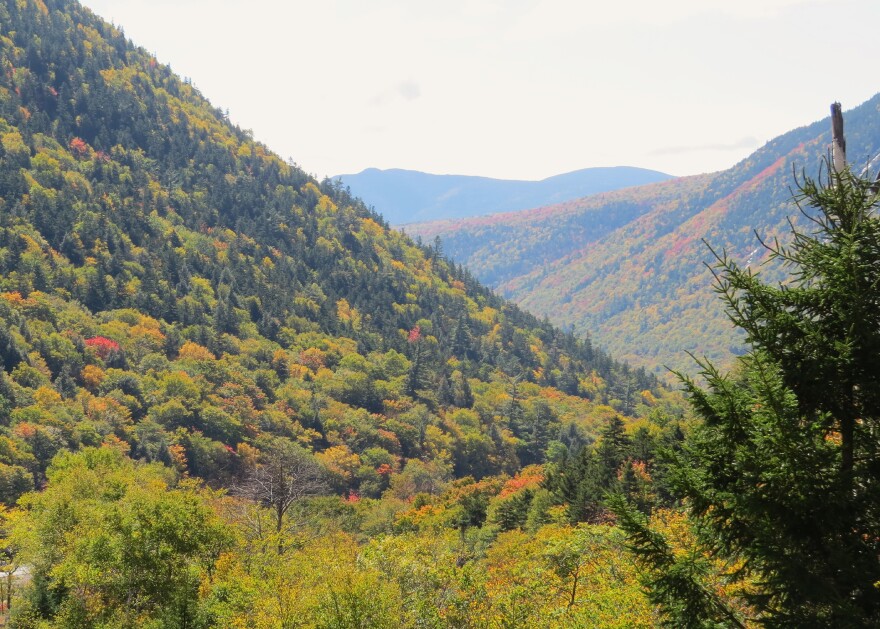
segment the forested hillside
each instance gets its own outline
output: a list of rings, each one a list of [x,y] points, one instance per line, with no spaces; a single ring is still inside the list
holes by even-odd
[[[505,396],[511,380],[534,392],[559,384],[565,393],[632,412],[653,381],[496,298],[463,271],[385,227],[380,218],[332,186],[322,187],[232,126],[191,87],[73,4],[63,12],[36,4],[6,9],[3,45],[2,277],[4,330],[3,357],[14,399],[29,400],[23,389],[51,388],[61,395],[60,405],[89,390],[99,400],[110,394],[136,421],[147,417],[165,431],[198,429],[218,453],[260,433],[261,422],[303,440],[347,448],[343,434],[380,448],[387,438],[362,436],[356,425],[373,433],[381,422],[421,407],[423,413],[472,406],[469,379],[496,384]],[[308,411],[299,394],[314,399]],[[514,470],[517,460],[497,463]]]
[[[788,219],[803,220],[791,198],[792,176],[803,172],[816,176],[830,143],[830,126],[827,119],[778,137],[727,171],[594,196],[554,207],[477,219],[407,226],[406,231],[432,242],[439,235],[445,253],[466,266],[479,278],[530,311],[579,331],[590,331],[596,344],[638,364],[658,369],[665,365],[689,369],[694,366],[684,349],[725,363],[743,350],[743,344],[712,294],[710,274],[703,264],[713,257],[701,240],[707,239],[717,251],[726,250],[734,259],[757,270],[765,258],[755,233],[768,240],[787,233]],[[848,153],[857,171],[880,151],[879,95],[846,114]],[[763,268],[769,278],[779,271]]]
[[[649,621],[654,613],[640,592],[631,564],[622,559],[618,531],[606,525],[605,492],[620,487],[645,507],[669,502],[659,444],[675,447],[683,437],[678,400],[642,370],[636,370],[496,296],[435,248],[418,246],[332,182],[316,182],[233,125],[195,89],[79,4],[63,0],[4,0],[0,5],[0,501],[11,508],[3,521],[12,566],[24,562],[33,579],[13,605],[15,626],[115,627],[278,626],[294,618],[308,626],[495,626],[552,617],[559,627],[600,614],[614,627]],[[588,547],[602,557],[587,565],[575,556]]]
[[[459,221],[455,220],[435,221],[404,226],[403,230],[428,242],[438,243],[449,257],[457,259],[480,275],[481,280],[491,286],[506,287],[508,283],[542,270],[562,259],[575,256],[587,245],[596,243],[644,215],[661,208],[669,216],[688,213],[687,199],[706,190],[712,180],[712,174],[693,177],[677,178],[666,182],[619,190],[529,211],[505,213]]]

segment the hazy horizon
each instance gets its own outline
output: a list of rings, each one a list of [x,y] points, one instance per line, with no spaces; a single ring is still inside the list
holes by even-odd
[[[452,1],[441,5],[343,0],[315,3],[268,0],[86,0],[86,4],[195,85],[237,125],[253,130],[255,138],[319,177],[356,173],[370,167],[533,181],[589,167],[636,166],[679,176],[727,169],[776,136],[824,117],[835,99],[850,110],[880,90],[868,73],[874,22],[880,17],[880,6],[867,0],[744,0],[736,4],[714,0],[674,0],[660,5],[642,0],[620,3],[519,0],[504,3]],[[837,33],[834,55],[828,43]]]

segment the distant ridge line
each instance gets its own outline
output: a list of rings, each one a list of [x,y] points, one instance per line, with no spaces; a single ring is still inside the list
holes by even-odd
[[[561,203],[585,196],[674,179],[671,175],[654,170],[625,166],[613,166],[581,169],[537,180],[502,179],[478,176],[447,174],[432,174],[400,168],[389,169],[367,168],[359,173],[338,175],[333,179],[350,188],[352,193],[371,205],[391,223],[397,225],[434,220],[463,218],[508,212]]]

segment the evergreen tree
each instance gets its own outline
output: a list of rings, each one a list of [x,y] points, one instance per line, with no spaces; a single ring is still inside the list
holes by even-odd
[[[615,414],[600,433],[601,439],[595,448],[595,454],[598,462],[603,485],[610,488],[617,477],[618,471],[630,448],[630,441],[625,431],[625,426],[621,418]]]
[[[880,423],[880,222],[876,210],[878,194],[871,180],[831,170],[825,183],[806,178],[799,183],[798,203],[815,228],[811,234],[794,229],[789,245],[769,244],[770,256],[791,271],[788,281],[773,286],[721,254],[715,268],[717,287],[735,324],[745,330],[752,348],[733,375],[723,375],[707,363],[702,363],[705,389],[685,377],[685,388],[703,421],[678,459],[674,486],[686,501],[705,551],[742,567],[730,579],[753,578],[757,586],[746,598],[761,623],[767,626],[830,627],[880,626],[880,460],[877,436]],[[664,545],[620,499],[614,506],[637,554],[652,571],[651,589],[674,623],[695,627],[731,619],[699,584],[699,571],[664,560]],[[669,571],[692,579],[670,589]]]

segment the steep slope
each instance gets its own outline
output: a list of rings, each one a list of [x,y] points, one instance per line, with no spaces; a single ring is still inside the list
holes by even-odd
[[[438,482],[455,476],[495,474],[542,460],[563,429],[587,439],[614,411],[635,416],[656,402],[656,381],[500,299],[430,248],[420,248],[334,184],[314,181],[233,126],[192,87],[79,4],[62,0],[3,0],[0,9],[0,425],[0,500],[10,503],[27,488],[42,484],[51,457],[60,450],[104,443],[222,485],[235,478],[262,451],[285,439],[310,450],[332,477],[336,489],[377,496],[409,467]]]
[[[802,220],[791,198],[792,175],[803,170],[816,176],[830,141],[830,125],[827,119],[782,135],[727,171],[588,198],[562,205],[484,220],[470,219],[453,223],[406,226],[409,233],[427,238],[440,237],[446,253],[525,308],[580,331],[589,330],[602,346],[631,361],[654,368],[666,365],[686,369],[693,365],[685,350],[723,362],[740,350],[740,344],[712,292],[712,276],[703,264],[713,257],[702,240],[757,269],[765,255],[753,231],[768,239],[786,233],[787,219]],[[855,168],[862,168],[880,149],[880,95],[846,114],[848,153]],[[773,269],[761,269],[772,277]]]
[[[459,218],[526,209],[566,201],[601,192],[667,180],[670,176],[656,171],[631,167],[586,168],[537,181],[509,180],[457,175],[437,175],[402,169],[367,169],[358,174],[340,175],[336,177],[356,195],[375,207],[391,224],[403,224],[420,221]]]

